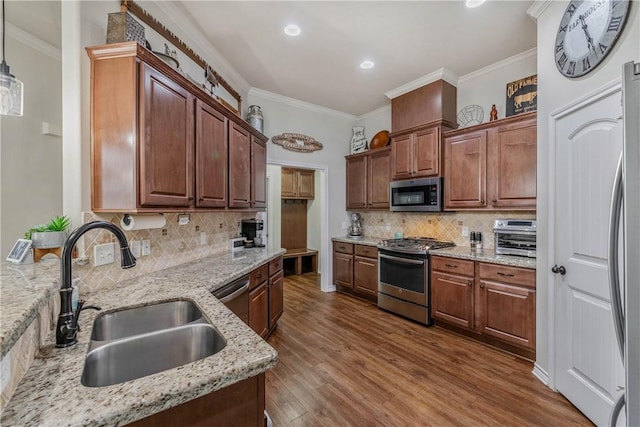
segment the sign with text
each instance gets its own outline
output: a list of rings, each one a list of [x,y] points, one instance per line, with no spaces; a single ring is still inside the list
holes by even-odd
[[[506,117],[537,110],[537,75],[533,75],[507,84],[506,89]]]

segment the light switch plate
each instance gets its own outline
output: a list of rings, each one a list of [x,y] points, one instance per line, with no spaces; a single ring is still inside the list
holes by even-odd
[[[206,232],[200,232],[200,245],[206,245],[207,243],[207,239]]]
[[[137,240],[131,240],[129,244],[130,245],[130,249],[135,258],[140,258],[142,249],[142,245],[141,241]]]
[[[469,235],[469,228],[467,226],[463,226],[461,232],[462,237],[468,237]]]
[[[107,244],[94,245],[94,266],[106,265],[114,262],[115,258],[115,254],[114,243],[105,243]]]
[[[147,256],[151,254],[150,240],[142,240],[142,256]]]

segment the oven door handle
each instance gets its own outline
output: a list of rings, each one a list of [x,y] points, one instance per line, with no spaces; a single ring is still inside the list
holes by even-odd
[[[424,260],[418,260],[412,259],[393,256],[388,255],[384,254],[379,254],[379,257],[407,264],[422,265],[424,265]]]

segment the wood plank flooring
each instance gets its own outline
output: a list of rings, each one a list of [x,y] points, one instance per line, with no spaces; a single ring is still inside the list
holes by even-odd
[[[284,313],[277,328],[268,341],[279,353],[279,364],[266,374],[266,408],[275,426],[533,426],[557,426],[592,425],[589,421],[562,396],[551,391],[532,375],[532,363],[436,327],[428,328],[383,311],[369,303],[337,293],[324,293],[319,290],[318,275],[309,273],[302,276],[286,276],[284,284]]]

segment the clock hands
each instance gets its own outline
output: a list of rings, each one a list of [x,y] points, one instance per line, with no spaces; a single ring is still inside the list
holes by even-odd
[[[591,36],[588,30],[588,27],[583,16],[579,14],[579,19],[582,25],[582,28],[585,34],[588,44],[588,46],[589,50],[593,50],[594,53],[597,57],[597,52]]]

